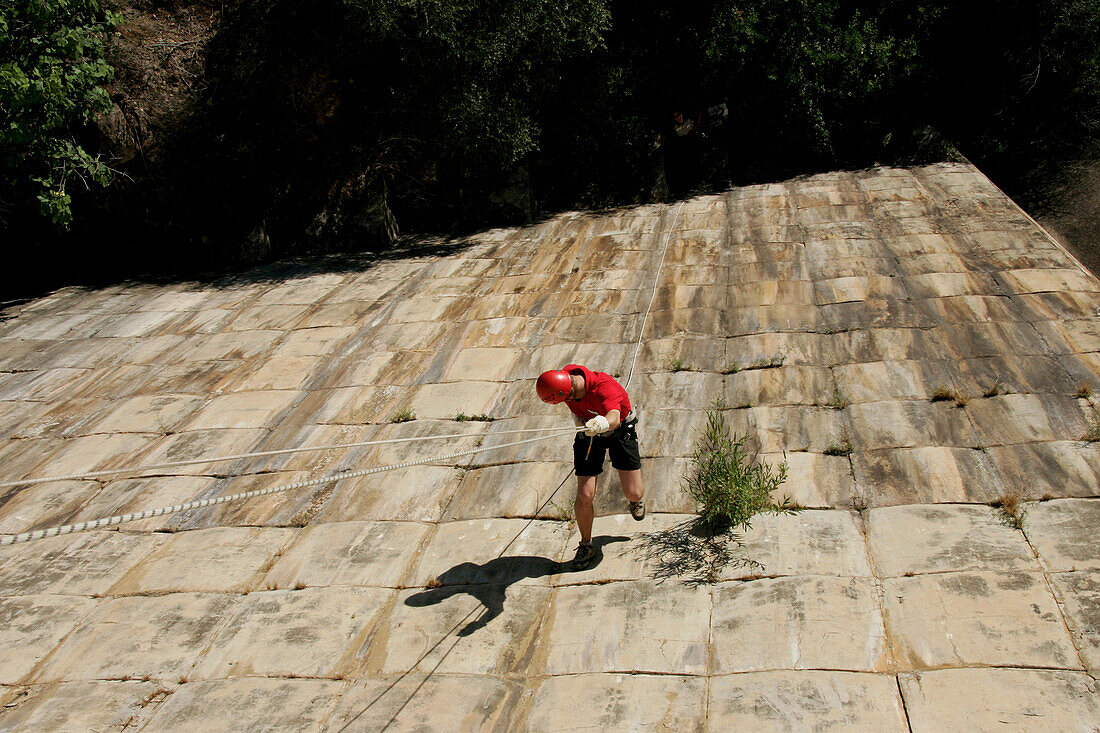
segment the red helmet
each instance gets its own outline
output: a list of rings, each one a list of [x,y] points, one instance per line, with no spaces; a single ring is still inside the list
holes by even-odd
[[[557,404],[567,400],[572,388],[572,381],[570,375],[564,371],[558,370],[552,370],[541,373],[536,384],[536,392],[541,400],[550,404]]]

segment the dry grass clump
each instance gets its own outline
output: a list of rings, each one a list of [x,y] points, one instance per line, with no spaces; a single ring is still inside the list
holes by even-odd
[[[1021,531],[1024,526],[1025,510],[1017,494],[1013,492],[1008,492],[992,502],[991,506],[999,509],[1002,521],[1009,526]]]

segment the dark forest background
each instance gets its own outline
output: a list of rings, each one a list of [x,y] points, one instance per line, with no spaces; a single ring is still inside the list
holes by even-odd
[[[669,3],[644,0],[316,0],[0,0],[0,235],[6,259],[3,299],[66,282],[146,276],[192,276],[296,254],[393,247],[399,234],[456,233],[486,226],[527,222],[560,210],[667,200],[694,190],[772,180],[828,169],[927,163],[963,153],[1034,214],[1063,207],[1096,169],[1100,118],[1100,0],[954,2],[807,0]],[[695,119],[725,102],[729,120],[682,145],[667,136],[673,110]]]

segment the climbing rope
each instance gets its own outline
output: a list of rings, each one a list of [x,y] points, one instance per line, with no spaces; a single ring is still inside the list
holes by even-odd
[[[662,251],[662,255],[653,282],[651,297],[638,332],[638,339],[624,388],[628,390],[630,385],[639,353],[646,324],[655,299],[661,274],[673,228],[683,205],[682,200],[676,209],[665,235],[665,240]]]
[[[0,546],[8,545],[150,518],[265,495],[283,492],[344,479],[353,478],[471,455],[486,451],[517,446],[576,433],[577,429],[555,429],[555,434],[526,439],[494,446],[485,447],[390,465],[355,471],[338,472],[325,477],[301,481],[285,485],[216,498],[199,500],[173,506],[104,518],[73,524],[31,531],[13,535],[0,535]]]
[[[472,433],[422,436],[365,441],[349,443],[299,447],[284,449],[245,453],[216,457],[207,457],[140,466],[100,470],[90,472],[2,481],[0,488],[7,488],[55,481],[96,479],[100,477],[134,473],[141,473],[197,465],[202,465],[251,458],[293,454],[306,452],[353,448],[386,444],[415,442],[432,440],[475,437]],[[492,435],[504,435],[551,431],[559,428],[536,428],[493,432]]]

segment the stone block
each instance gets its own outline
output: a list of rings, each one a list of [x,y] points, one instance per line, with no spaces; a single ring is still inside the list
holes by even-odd
[[[702,678],[670,675],[625,674],[581,674],[547,678],[535,692],[524,730],[533,731],[552,731],[575,730],[590,727],[601,731],[626,733],[639,730],[682,731],[702,731],[707,726],[706,680]]]
[[[255,587],[269,563],[297,534],[294,529],[246,527],[221,527],[176,533],[134,568],[109,591],[115,595],[143,594],[184,591],[233,593],[245,592]]]
[[[507,375],[512,364],[520,356],[520,350],[512,348],[475,348],[464,348],[456,354],[443,374],[442,381],[498,381]]]
[[[71,522],[76,523],[177,505],[190,502],[213,488],[217,480],[213,478],[186,476],[156,476],[113,481],[105,486],[92,498],[84,503],[79,510],[72,515]],[[121,529],[126,532],[153,532],[164,528],[173,515],[163,515],[121,525]]]
[[[331,326],[297,330],[286,334],[272,354],[273,358],[287,358],[317,356],[326,356],[332,354],[339,346],[357,331],[353,326]]]
[[[979,439],[972,428],[968,413],[956,406],[954,402],[890,401],[860,403],[849,407],[852,442],[857,450],[871,451],[892,448],[943,447],[970,448],[980,445]]]
[[[1054,497],[1096,497],[1100,486],[1100,444],[1077,441],[1053,441],[990,447],[987,452],[991,464],[996,468],[1004,483],[1004,492],[1017,494],[1021,499],[1035,499]]]
[[[1087,670],[1094,674],[1100,667],[1100,573],[1094,570],[1076,572],[1058,573],[1050,575],[1051,581],[1060,600],[1071,635]]]
[[[817,367],[786,366],[775,368],[755,368],[761,361],[738,363],[742,370],[726,376],[721,394],[726,404],[732,407],[746,406],[759,406],[812,405],[828,402],[832,397],[834,382],[827,368]],[[782,360],[781,355],[774,358]]]
[[[96,596],[106,594],[108,589],[168,538],[162,535],[134,534],[105,530],[58,536],[0,548],[0,584],[4,595],[32,595],[43,594]]]
[[[440,466],[423,465],[400,469],[339,481],[323,509],[315,516],[318,522],[365,520],[419,521],[439,521],[458,486],[460,478],[458,469]]]
[[[1039,567],[1024,536],[999,518],[994,508],[978,505],[914,505],[887,507],[868,511],[865,516],[868,543],[879,577],[892,577],[913,574],[969,570],[998,571],[1038,571]]]
[[[204,402],[203,398],[195,396],[162,395],[133,397],[116,404],[104,418],[96,422],[91,428],[94,432],[107,433],[130,432],[161,433],[172,431],[177,427],[197,408]]]
[[[954,384],[953,370],[945,361],[930,359],[901,361],[880,361],[851,364],[841,364],[833,368],[837,388],[848,401],[855,404],[888,400],[928,400],[938,386]]]
[[[1076,440],[1087,431],[1086,418],[1072,395],[1007,394],[974,401],[967,406],[967,416],[974,424],[983,446],[995,446],[1029,442],[1065,440]]]
[[[339,703],[327,720],[326,729],[354,731],[371,731],[389,729],[397,731],[419,731],[446,730],[458,733],[475,733],[516,730],[513,718],[521,708],[523,684],[515,680],[480,675],[426,674],[413,673],[404,675],[379,676],[354,683],[341,693]]]
[[[1097,552],[1096,531],[1100,524],[1100,501],[1084,499],[1066,499],[1028,504],[1024,532],[1047,569],[1053,572],[1081,570],[1100,570],[1100,556]]]
[[[328,361],[322,357],[310,356],[293,356],[291,357],[276,357],[266,360],[255,370],[245,375],[233,385],[234,389],[244,391],[295,390],[304,387]]]
[[[710,589],[640,580],[597,585],[559,587],[552,597],[542,638],[546,655],[546,674],[553,675],[598,672],[645,672],[698,675],[706,673],[711,606]]]
[[[498,675],[535,672],[529,666],[540,631],[540,622],[551,589],[524,585],[479,584],[475,585],[454,585],[428,589],[400,591],[392,611],[385,621],[385,629],[371,638],[364,665],[357,675],[393,674],[406,672],[429,673],[493,674]]]
[[[885,579],[883,586],[886,623],[899,664],[905,669],[924,669],[951,666],[1006,666],[1080,669],[1080,665],[1059,610],[1041,574],[1015,571],[981,572],[973,571]]]
[[[325,730],[329,711],[335,706],[348,683],[324,680],[242,678],[237,679],[190,682],[177,688],[159,707],[148,726],[156,730],[186,730],[195,733],[242,733],[261,730],[292,730],[304,733]]]
[[[521,462],[472,468],[466,471],[446,515],[446,519],[467,519],[518,516],[560,517],[569,507],[569,497],[573,495],[576,482],[569,477],[571,464],[563,462]]]
[[[766,671],[711,678],[707,721],[711,729],[769,732],[818,731],[864,731],[868,733],[907,730],[906,715],[895,678],[889,675],[826,671]]]
[[[999,273],[999,277],[1012,292],[1025,293],[1078,291],[1095,293],[1100,291],[1100,283],[1095,276],[1078,269],[1019,269]]]
[[[859,671],[884,671],[888,665],[885,631],[873,584],[868,578],[836,578],[816,576],[724,582],[714,589],[714,609],[712,621],[713,674],[781,669],[824,669]]]
[[[247,429],[229,428],[220,429],[191,430],[164,437],[152,443],[147,451],[142,454],[139,465],[150,465],[180,461],[188,461],[206,457],[215,458],[252,451],[261,439],[270,434],[266,428],[251,428]],[[200,475],[224,469],[224,463],[201,463],[193,465],[177,467],[171,470],[177,474]]]
[[[27,595],[0,597],[0,645],[6,651],[0,660],[0,684],[15,684],[24,678],[69,635],[99,602],[91,599],[61,596]]]
[[[16,534],[33,529],[40,529],[65,524],[84,503],[93,499],[101,490],[101,485],[91,481],[56,481],[30,485],[12,492],[11,496],[0,508],[0,533]]]
[[[28,694],[9,704],[12,706],[0,712],[0,731],[11,733],[18,731],[50,731],[56,733],[83,733],[102,730],[124,730],[128,727],[144,725],[156,710],[156,705],[170,693],[158,682],[120,681],[92,681],[46,685],[24,689]]]
[[[285,549],[259,586],[279,589],[320,586],[358,586],[397,587],[402,583],[415,556],[429,530],[427,525],[411,522],[367,522],[358,521],[329,523],[304,528],[292,545]]]
[[[187,675],[197,660],[209,647],[215,634],[224,624],[236,602],[234,597],[221,594],[196,594],[185,593],[154,597],[128,597],[101,602],[34,673],[33,682],[109,679],[141,679],[148,677],[174,682]]]
[[[1051,731],[1089,730],[1095,727],[1100,714],[1095,681],[1083,673],[1047,670],[1001,669],[953,669],[900,675],[898,679],[913,733],[936,733],[947,730],[1003,730],[1044,732]]]
[[[755,430],[755,441],[750,441],[746,448],[750,451],[757,448],[764,453],[775,453],[805,451],[823,452],[838,440],[843,441],[843,436],[852,434],[845,411],[821,406],[758,406],[750,410]]]
[[[301,396],[301,392],[286,390],[263,390],[219,395],[214,397],[187,422],[186,429],[190,431],[206,429],[225,428],[247,429],[252,428],[271,428],[275,419]]]
[[[410,399],[410,408],[418,418],[453,419],[457,414],[477,415],[490,413],[501,391],[501,386],[495,382],[475,381],[444,384],[426,384],[415,389]]]
[[[563,522],[516,519],[486,519],[441,523],[420,554],[419,561],[410,576],[410,585],[423,586],[436,581],[445,585],[492,584],[550,585],[552,575],[561,571],[560,561],[570,526]]]
[[[280,677],[331,677],[343,674],[356,666],[358,649],[372,625],[374,617],[384,606],[392,591],[378,588],[309,588],[300,590],[277,590],[251,593],[241,599],[225,626],[219,630],[209,649],[191,674],[200,679],[253,676]]]
[[[852,453],[850,457],[857,487],[863,492],[861,499],[870,507],[910,504],[989,502],[1000,496],[1003,490],[998,488],[979,452],[971,449],[931,446],[929,447],[890,449]]]

